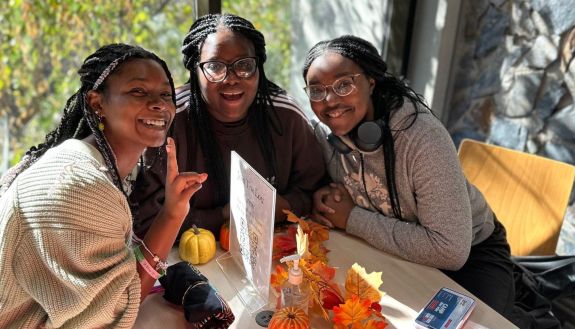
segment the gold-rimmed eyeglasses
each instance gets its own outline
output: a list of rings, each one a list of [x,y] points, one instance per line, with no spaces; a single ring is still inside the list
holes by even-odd
[[[356,78],[362,74],[358,73],[356,74],[350,75],[342,77],[334,81],[331,85],[315,84],[304,87],[304,89],[309,98],[313,102],[319,102],[324,100],[327,96],[328,88],[331,88],[335,94],[342,97],[347,96],[353,92],[356,88],[355,81]]]

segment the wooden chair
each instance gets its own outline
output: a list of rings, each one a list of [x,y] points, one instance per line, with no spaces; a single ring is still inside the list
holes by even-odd
[[[516,256],[535,255],[554,255],[570,193],[572,189],[575,176],[575,166],[539,156],[479,142],[468,139],[464,139],[459,149],[459,158],[465,175],[469,181],[481,191],[498,218],[506,228],[512,255]]]

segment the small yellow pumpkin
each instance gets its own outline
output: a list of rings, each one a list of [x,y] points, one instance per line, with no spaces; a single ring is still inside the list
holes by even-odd
[[[195,265],[207,263],[209,261],[215,256],[216,250],[216,243],[215,238],[211,231],[201,228],[197,228],[194,224],[193,227],[185,231],[180,238],[179,251],[180,258]]]
[[[308,329],[310,328],[308,315],[301,309],[296,307],[285,307],[275,312],[272,318],[269,323],[268,328],[271,329]]]

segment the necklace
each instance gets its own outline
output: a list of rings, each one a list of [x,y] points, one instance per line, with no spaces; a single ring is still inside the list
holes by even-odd
[[[132,191],[133,187],[133,183],[132,174],[134,172],[130,172],[122,181],[122,184],[123,188],[127,195],[130,195]]]

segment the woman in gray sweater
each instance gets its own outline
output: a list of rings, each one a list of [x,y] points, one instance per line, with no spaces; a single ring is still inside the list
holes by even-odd
[[[455,147],[447,131],[415,92],[398,79],[386,72],[386,65],[373,45],[357,36],[343,36],[338,38],[318,43],[307,54],[303,74],[312,109],[322,123],[316,124],[315,133],[322,146],[329,173],[334,183],[317,191],[314,196],[314,216],[318,220],[362,238],[375,247],[410,261],[438,268],[504,316],[509,317],[514,301],[514,286],[509,248],[504,228],[497,220],[480,192],[465,179],[459,164]]]

